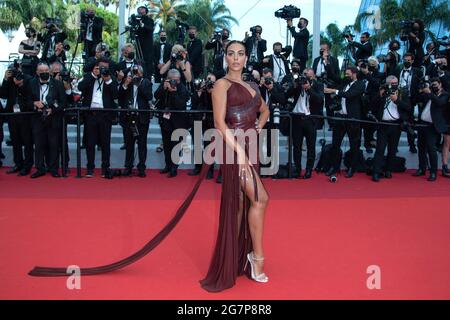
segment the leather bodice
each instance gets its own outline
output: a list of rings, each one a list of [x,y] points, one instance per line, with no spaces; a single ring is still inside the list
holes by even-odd
[[[225,121],[230,129],[241,129],[246,130],[255,127],[255,123],[257,118],[257,114],[260,108],[261,102],[261,98],[258,86],[252,82],[247,82],[257,94],[253,97],[248,89],[242,85],[236,82],[230,81],[231,85],[227,92],[227,107]]]

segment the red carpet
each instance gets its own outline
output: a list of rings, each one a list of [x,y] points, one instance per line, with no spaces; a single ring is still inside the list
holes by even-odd
[[[109,181],[97,177],[92,179],[57,179],[47,176],[37,180],[7,175],[4,168],[0,170],[0,299],[450,299],[450,180],[441,178],[435,183],[428,183],[425,178],[414,178],[408,173],[395,175],[394,179],[376,184],[362,173],[349,180],[340,176],[337,184],[328,183],[324,175],[314,176],[313,180],[263,180],[271,198],[265,226],[266,270],[271,280],[268,284],[259,284],[241,276],[233,288],[217,294],[206,293],[197,282],[206,274],[217,230],[220,186],[213,181],[205,181],[185,217],[164,242],[145,258],[121,271],[99,276],[81,278],[81,290],[67,290],[65,278],[36,278],[26,275],[35,265],[56,266],[76,265],[89,267],[112,262],[128,255],[138,249],[168,221],[196,180],[182,171],[176,179],[168,179],[151,170],[146,178],[119,178]],[[381,268],[381,290],[368,290],[366,268],[374,264]]]

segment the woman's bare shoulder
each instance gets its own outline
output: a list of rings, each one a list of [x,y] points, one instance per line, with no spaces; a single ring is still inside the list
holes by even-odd
[[[220,78],[222,79],[217,80],[214,85],[214,89],[219,89],[228,90],[228,89],[231,85],[230,81],[226,80],[228,79]]]

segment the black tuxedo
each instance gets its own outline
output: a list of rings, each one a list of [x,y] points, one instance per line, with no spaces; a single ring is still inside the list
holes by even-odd
[[[95,16],[92,21],[92,40],[87,40],[86,37],[88,32],[87,28],[89,27],[89,20],[83,18],[81,22],[86,24],[86,28],[81,28],[82,32],[81,35],[82,39],[85,39],[84,46],[85,44],[84,51],[88,57],[94,57],[95,55],[96,46],[102,41],[102,34],[103,30],[104,22],[103,18]]]
[[[314,165],[316,154],[316,148],[317,130],[320,126],[322,120],[305,115],[293,113],[292,118],[293,148],[294,154],[294,163],[298,174],[300,174],[301,169],[302,147],[304,138],[306,138],[307,152],[306,170],[312,170]],[[322,116],[323,114],[324,88],[323,84],[317,81],[312,81],[312,86],[308,91],[304,91],[299,85],[291,91],[294,99],[294,112],[298,101],[302,96],[306,95],[306,99],[308,102],[310,114]]]
[[[201,40],[196,38],[188,42],[187,46],[188,56],[188,60],[190,63],[192,67],[192,71],[194,79],[195,78],[199,78],[203,70],[203,45]]]
[[[334,57],[329,55],[328,60],[328,64],[325,64],[325,70],[327,79],[331,80],[337,84],[340,80],[339,75],[340,73],[338,60]],[[318,73],[317,75],[319,63],[321,62],[321,57],[318,57],[314,59],[312,67],[317,77],[319,77]],[[324,77],[323,72],[320,77]]]
[[[300,73],[301,71],[302,73],[306,66],[306,63],[308,59],[308,45],[310,34],[307,28],[302,29],[297,32],[296,31],[294,26],[291,27],[289,27],[289,29],[291,33],[294,38],[293,57],[300,60]]]
[[[332,149],[331,154],[332,159],[339,159],[339,152],[345,133],[349,137],[351,157],[351,168],[355,170],[359,159],[360,137],[361,137],[360,124],[355,122],[355,123],[344,120],[345,121],[336,121],[333,127]],[[364,82],[357,79],[345,93],[344,91],[347,86],[346,83],[342,86],[337,95],[338,99],[346,98],[346,103],[347,115],[343,115],[339,113],[335,115],[344,119],[352,118],[357,119],[361,119],[362,115],[362,103],[361,98],[365,90]],[[334,163],[334,169],[336,172],[340,167],[340,163]]]
[[[121,117],[125,117],[125,138],[126,152],[125,167],[131,169],[134,164],[134,152],[136,141],[138,141],[139,162],[137,166],[140,171],[144,171],[146,167],[147,149],[147,137],[150,121],[150,113],[138,113],[137,115],[133,113],[122,113]],[[136,94],[135,87],[132,83],[125,89],[123,85],[120,85],[119,90],[119,104],[122,108],[127,109],[150,110],[150,103],[152,99],[152,85],[149,79],[143,79],[141,83],[137,88],[136,105],[134,105],[134,98]],[[136,134],[135,129],[137,129],[138,136],[133,136]]]
[[[285,74],[283,75],[279,75],[282,77],[279,79],[274,79],[275,81],[280,82],[281,82],[284,77],[285,76],[290,73],[289,65],[287,60],[285,59],[283,55],[280,55],[282,62],[281,62],[284,66]],[[278,65],[279,61],[280,60],[276,61],[275,62],[274,55],[270,55],[269,57],[268,55],[269,61],[269,62],[265,64],[262,65],[274,71],[275,64],[276,65]],[[277,67],[281,68],[281,65]]]
[[[448,129],[445,117],[445,109],[448,108],[448,103],[450,96],[447,92],[443,92],[439,97],[434,94],[422,94],[417,98],[421,104],[419,104],[419,123],[424,124],[428,124],[428,126],[419,128],[418,133],[419,168],[425,171],[427,166],[427,154],[431,173],[436,173],[438,160],[437,159],[436,144],[440,138],[442,133],[446,133]],[[431,124],[422,120],[422,116],[427,104],[431,100],[430,113],[433,124]]]
[[[154,57],[154,69],[155,83],[161,83],[162,79],[158,67],[159,62],[161,58],[161,48],[162,44],[162,42],[155,43],[154,48],[153,59]],[[163,60],[163,65],[164,64],[169,60],[171,55],[172,46],[173,45],[166,42],[164,46],[163,57],[162,62]]]
[[[62,141],[62,123],[63,111],[66,106],[66,94],[62,82],[51,78],[48,83],[46,102],[48,106],[51,110],[51,114],[45,118],[40,113],[32,116],[31,125],[32,123],[32,130],[35,146],[35,163],[37,171],[45,173],[44,157],[48,156],[47,163],[51,172],[56,173],[59,167],[59,151]],[[28,110],[35,110],[34,102],[43,100],[40,92],[41,86],[39,78],[34,78],[29,82],[26,106]]]
[[[171,113],[168,119],[161,115],[159,119],[162,134],[166,167],[174,171],[179,166],[172,162],[171,156],[172,150],[178,142],[174,141],[171,141],[171,136],[174,130],[181,128],[188,129],[188,123],[186,114],[182,113]],[[159,100],[156,107],[160,110],[186,110],[186,105],[189,98],[189,93],[186,87],[182,83],[178,83],[176,92],[170,92],[165,90],[162,84],[155,93],[155,98]]]
[[[85,123],[87,139],[86,154],[87,152],[87,168],[89,172],[95,168],[95,147],[97,143],[101,146],[102,154],[102,170],[104,174],[110,168],[110,149],[111,131],[112,123],[117,117],[115,112],[90,111],[85,113]],[[79,83],[78,88],[82,94],[82,106],[91,109],[91,107],[95,82],[103,79],[96,79],[90,72],[84,75],[83,80]],[[117,109],[117,106],[114,100],[118,98],[118,88],[117,81],[113,79],[109,84],[103,82],[102,89],[102,95],[103,108],[108,109]]]
[[[13,151],[13,160],[16,167],[29,171],[33,164],[33,146],[31,124],[31,115],[8,116],[8,125]],[[11,113],[19,111],[24,112],[28,111],[26,104],[26,97],[28,84],[32,77],[24,74],[24,83],[22,87],[17,87],[14,83],[12,79],[8,80],[4,80],[0,90],[0,97],[7,100],[5,107],[4,112]],[[15,109],[16,102],[19,107],[19,110]]]
[[[363,44],[356,42],[352,42],[353,47],[356,48],[356,51],[355,51],[353,56],[355,59],[357,61],[361,59],[368,59],[373,53],[373,47],[369,40]]]
[[[244,41],[249,59],[249,63],[253,64],[257,70],[258,68],[259,70],[260,64],[261,62],[264,57],[264,52],[268,51],[267,50],[267,41],[263,39],[259,40],[257,46],[257,53],[256,51],[257,56],[256,57],[257,61],[256,62],[250,61],[253,49],[253,45],[256,40],[256,37],[252,36],[246,40]]]
[[[64,31],[59,33],[55,33],[54,36],[54,40],[53,42],[51,41],[52,35],[48,33],[44,34],[43,36],[39,34],[37,39],[43,44],[42,55],[41,61],[49,62],[49,58],[48,56],[47,58],[50,47],[50,45],[54,51],[54,47],[57,43],[61,43],[63,42],[67,39],[67,35]]]
[[[154,21],[148,15],[144,15],[141,20],[144,26],[139,28],[136,33],[140,45],[142,50],[143,58],[145,61],[145,76],[150,80],[153,70],[153,41]]]
[[[226,74],[226,68],[224,68],[224,54],[222,53],[223,54],[218,54],[214,59],[213,72],[217,79],[223,78]]]
[[[395,103],[399,116],[398,120],[383,120],[383,115],[391,100],[385,96],[381,97],[378,93],[371,101],[371,108],[375,117],[376,117],[378,121],[387,122],[391,122],[393,125],[385,124],[379,124],[377,131],[377,142],[373,165],[373,173],[377,174],[381,174],[384,160],[384,155],[386,148],[388,149],[385,171],[392,172],[393,166],[393,161],[396,154],[401,133],[400,125],[396,125],[408,120],[411,107],[408,100],[404,101],[400,100],[400,97]]]

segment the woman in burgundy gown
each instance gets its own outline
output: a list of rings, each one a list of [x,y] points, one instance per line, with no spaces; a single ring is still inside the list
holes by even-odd
[[[223,138],[224,149],[233,152],[235,162],[225,163],[226,153],[224,151],[224,161],[221,166],[223,177],[220,211],[220,218],[218,234],[214,252],[207,275],[200,283],[205,290],[212,292],[218,292],[233,286],[237,277],[244,274],[257,282],[267,282],[268,278],[263,271],[264,256],[262,242],[265,212],[268,200],[268,195],[258,174],[258,165],[257,156],[260,149],[256,148],[256,161],[251,162],[254,158],[249,152],[258,143],[257,139],[250,139],[243,144],[236,143],[236,138],[231,129],[241,129],[248,132],[253,131],[253,136],[257,136],[269,117],[269,110],[259,93],[258,86],[254,83],[241,82],[241,74],[247,59],[247,55],[244,44],[238,41],[231,41],[226,48],[226,58],[229,68],[227,76],[216,82],[213,92],[213,105],[215,126]],[[140,250],[126,258],[108,265],[89,268],[81,268],[81,275],[91,275],[114,271],[122,268],[140,259],[156,247],[173,229],[181,219],[188,208],[208,170],[210,165],[205,165],[193,189],[169,223]],[[33,276],[67,276],[67,268],[35,267],[29,274]],[[259,112],[259,120],[256,119]]]

